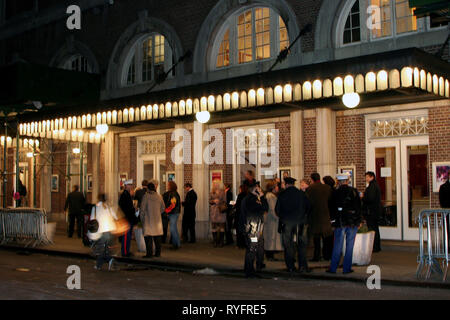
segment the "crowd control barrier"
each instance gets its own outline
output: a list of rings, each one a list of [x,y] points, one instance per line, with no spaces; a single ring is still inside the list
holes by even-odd
[[[448,234],[449,228],[448,224],[449,222],[450,210],[440,209],[427,209],[421,211],[418,218],[419,230],[419,246],[418,266],[416,275],[418,279],[430,279],[432,272],[437,273],[443,277],[443,281],[446,281],[450,257],[449,252],[449,238]]]
[[[48,237],[47,228],[48,230],[47,215],[44,209],[22,208],[0,209],[0,244],[13,243],[11,242],[25,244],[25,246],[35,246],[44,244],[50,244],[51,242]]]

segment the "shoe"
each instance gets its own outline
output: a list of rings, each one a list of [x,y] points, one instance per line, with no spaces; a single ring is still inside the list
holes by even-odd
[[[267,267],[265,266],[267,265],[263,264],[262,265],[256,268],[256,272],[261,272],[262,270],[263,269]]]
[[[298,273],[311,273],[312,271],[312,269],[310,268],[300,268],[298,271]]]
[[[336,272],[334,272],[329,269],[327,269],[326,272],[332,274],[336,274]]]
[[[347,272],[343,272],[343,274],[349,274],[354,272],[354,270],[351,270]]]

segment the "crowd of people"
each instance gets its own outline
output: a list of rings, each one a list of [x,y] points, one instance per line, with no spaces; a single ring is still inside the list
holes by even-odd
[[[314,246],[313,255],[309,262],[329,261],[330,265],[327,272],[335,273],[338,268],[345,239],[345,251],[343,265],[343,274],[352,273],[353,246],[358,229],[366,222],[368,228],[376,233],[372,252],[379,252],[381,248],[378,223],[382,208],[381,201],[381,191],[373,171],[365,174],[367,186],[364,193],[349,185],[350,177],[346,174],[338,174],[335,178],[328,176],[321,178],[319,173],[313,173],[310,177],[300,180],[300,188],[295,187],[296,179],[289,177],[268,181],[263,190],[252,171],[247,171],[235,202],[229,185],[224,185],[220,182],[214,182],[209,195],[209,209],[213,246],[218,248],[236,243],[239,248],[245,249],[244,271],[247,277],[258,277],[258,272],[265,267],[264,259],[275,262],[277,253],[284,253],[284,261],[288,272],[310,272],[307,256],[307,244],[311,239]],[[117,235],[121,244],[121,254],[125,257],[131,257],[130,245],[134,228],[139,224],[142,228],[146,251],[145,258],[161,257],[161,244],[168,241],[168,228],[171,232],[169,241],[174,251],[180,249],[182,242],[196,243],[195,227],[197,195],[190,183],[184,184],[185,198],[182,202],[175,181],[168,181],[167,190],[162,196],[158,192],[158,180],[142,181],[142,186],[134,189],[132,180],[126,180],[119,198],[119,209],[117,213],[107,205],[104,193],[99,195],[98,202],[91,210],[90,220],[95,220],[98,225],[96,230],[88,232],[95,254],[98,258],[96,268],[101,269],[102,264],[107,263],[112,269],[112,260],[109,249],[113,235]],[[79,215],[85,205],[85,198],[75,185],[72,192],[67,196],[66,207],[69,211],[69,237],[73,236],[76,219],[78,232],[80,237],[83,222]],[[184,208],[181,238],[177,227],[182,208]]]

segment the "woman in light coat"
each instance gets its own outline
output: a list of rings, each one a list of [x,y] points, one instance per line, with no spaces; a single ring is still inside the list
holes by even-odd
[[[155,257],[160,257],[161,251],[161,243],[163,232],[163,227],[161,215],[165,209],[165,205],[162,197],[156,191],[156,187],[152,182],[147,185],[148,191],[144,196],[141,203],[140,212],[140,217],[143,228],[144,237],[146,245],[147,254],[143,258],[151,258],[153,255],[153,240],[155,244]]]
[[[110,249],[112,246],[112,241],[113,237],[112,234],[116,229],[116,225],[115,220],[118,220],[116,213],[107,205],[105,194],[98,194],[98,203],[92,208],[90,220],[97,220],[98,224],[98,230],[94,233],[88,232],[87,235],[93,242],[93,252],[96,257],[96,263],[95,270],[101,270],[103,264],[108,262],[108,269],[112,270],[114,261],[110,253]]]
[[[214,242],[214,247],[223,247],[226,223],[226,213],[227,209],[226,200],[226,195],[224,189],[223,184],[218,182],[214,182],[211,193],[209,198],[210,210],[210,219],[212,226],[212,231]]]
[[[276,194],[279,192],[279,188],[278,184],[274,181],[270,181],[266,187],[266,199],[268,203],[269,207],[268,213],[266,214],[265,218],[263,234],[264,242],[264,248],[266,256],[269,261],[275,261],[274,254],[277,252],[283,250],[281,235],[278,231],[279,219],[275,212],[275,207],[277,202],[277,198]]]

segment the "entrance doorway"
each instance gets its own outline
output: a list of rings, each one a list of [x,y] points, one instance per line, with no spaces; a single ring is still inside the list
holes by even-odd
[[[165,154],[155,154],[153,155],[143,155],[138,158],[137,177],[136,186],[141,187],[141,182],[145,179],[149,181],[155,179],[159,181],[158,189],[156,190],[161,194],[165,194],[167,185],[166,176],[167,172]]]
[[[417,219],[421,210],[429,207],[430,200],[429,179],[429,164],[428,137],[404,137],[396,139],[384,139],[377,141],[373,141],[368,144],[367,170],[375,172],[381,191],[382,205],[383,209],[380,220],[380,231],[382,239],[401,240],[418,240],[419,236]]]

